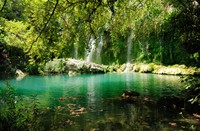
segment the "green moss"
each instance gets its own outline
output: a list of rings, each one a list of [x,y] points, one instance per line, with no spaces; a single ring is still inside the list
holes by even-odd
[[[174,75],[200,75],[200,72],[198,68],[194,67],[188,67],[184,65],[178,65],[178,64],[170,66],[157,65],[153,63],[149,63],[151,64],[135,64],[133,70],[133,71],[143,73],[152,73],[157,74]]]
[[[140,65],[136,64],[133,66],[133,71],[135,72],[139,72],[140,70]]]
[[[124,64],[120,66],[120,70],[123,72],[126,68],[126,64]]]

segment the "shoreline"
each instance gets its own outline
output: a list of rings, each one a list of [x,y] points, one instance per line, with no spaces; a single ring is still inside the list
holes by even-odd
[[[152,63],[147,64],[139,63],[132,63],[134,64],[130,64],[116,65],[108,66],[108,67],[111,71],[112,69],[114,70],[110,72],[120,72],[118,73],[131,72],[148,73],[154,74],[165,75],[172,75],[189,76],[200,76],[200,68],[194,67],[188,67],[184,65],[178,65],[178,64],[166,66],[162,65],[160,65]]]
[[[166,65],[168,66],[151,63],[147,64],[141,63],[135,63],[121,64],[123,65],[118,64],[106,65],[98,64],[90,62],[91,63],[79,60],[71,59],[65,58],[67,59],[56,59],[47,63],[43,68],[43,71],[38,73],[37,75],[41,75],[60,74],[67,74],[71,76],[79,74],[93,74],[114,73],[112,72],[121,73],[131,72],[146,73],[162,75],[169,75],[188,76],[200,76],[200,68],[196,67],[189,66],[176,64],[174,65]],[[19,75],[12,73],[4,74],[6,73],[2,74],[1,79],[7,79],[6,75],[9,78],[20,76],[18,72],[17,74]],[[29,73],[26,74],[32,75],[33,74]],[[25,77],[24,74],[23,77]]]

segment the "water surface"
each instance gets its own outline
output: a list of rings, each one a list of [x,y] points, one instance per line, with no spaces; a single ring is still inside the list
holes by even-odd
[[[66,106],[71,109],[70,105],[74,104],[76,110],[83,109],[84,113],[77,114],[71,118],[66,118],[73,122],[73,126],[67,127],[65,129],[76,130],[83,130],[81,129],[90,130],[94,129],[99,130],[149,130],[151,129],[156,130],[171,129],[170,125],[165,121],[176,119],[180,117],[180,116],[173,114],[165,113],[154,105],[146,103],[147,104],[137,103],[128,103],[121,100],[121,96],[125,90],[129,90],[139,92],[142,96],[146,96],[150,98],[155,101],[161,97],[167,95],[179,95],[183,87],[178,76],[168,76],[148,74],[130,73],[125,73],[121,74],[95,74],[89,75],[89,74],[73,76],[63,75],[41,76],[28,76],[20,80],[13,79],[7,80],[15,89],[17,95],[22,96],[28,97],[36,95],[40,103],[40,106],[46,106],[54,108],[55,107]],[[0,87],[3,87],[5,82],[0,80]]]

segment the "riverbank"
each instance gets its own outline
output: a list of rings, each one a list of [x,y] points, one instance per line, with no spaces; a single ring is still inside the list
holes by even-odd
[[[175,75],[194,76],[200,76],[200,68],[191,66],[189,67],[185,65],[177,65],[179,64],[166,66],[152,63],[147,64],[139,63],[135,63],[131,64],[131,63],[119,65],[119,64],[106,65],[98,64],[90,62],[87,62],[83,60],[80,60],[68,58],[64,58],[62,59],[55,59],[46,63],[43,68],[42,66],[43,71],[40,71],[40,74],[44,75],[53,74],[59,74],[61,73],[70,75],[83,74],[93,74],[117,72],[118,73],[135,72],[144,73],[148,73],[166,75]],[[12,73],[14,77],[15,74]],[[2,76],[6,76],[6,73],[5,75]]]
[[[200,74],[200,68],[194,67],[188,67],[184,65],[176,65],[168,66],[160,65],[152,63],[148,64],[136,63],[132,64],[130,64],[116,65],[108,66],[108,70],[112,72],[131,72],[148,73],[156,74],[171,75],[182,75],[199,76]]]
[[[150,73],[154,74],[173,75],[182,75],[199,76],[200,74],[200,68],[194,67],[188,67],[184,65],[172,65],[168,66],[160,65],[152,63],[148,64],[138,63],[128,64],[118,65],[120,64],[106,65],[102,65],[90,62],[88,62],[81,60],[79,60],[67,58],[65,59],[55,59],[52,61],[47,62],[44,68],[44,73],[48,73],[46,74],[53,73],[66,73],[70,75],[78,74],[91,73],[101,73],[116,72],[120,73],[129,72]]]

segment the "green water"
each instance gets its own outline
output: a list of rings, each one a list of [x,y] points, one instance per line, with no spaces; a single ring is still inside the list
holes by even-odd
[[[124,73],[122,74],[105,74],[83,75],[72,76],[64,75],[40,76],[28,76],[20,80],[13,79],[7,80],[16,90],[16,95],[28,97],[36,95],[40,104],[40,106],[54,108],[69,107],[65,109],[71,109],[70,105],[77,109],[84,109],[84,113],[76,114],[75,117],[71,111],[71,118],[66,118],[66,121],[71,121],[70,126],[62,127],[66,130],[136,130],[157,130],[172,129],[166,121],[180,118],[180,116],[176,114],[170,114],[159,109],[156,105],[148,103],[144,104],[140,103],[129,103],[125,102],[120,99],[122,94],[124,90],[128,90],[140,92],[141,96],[146,96],[154,101],[165,95],[179,95],[181,90],[183,86],[180,81],[180,77],[176,76],[167,76],[147,74],[131,73]],[[0,80],[0,87],[3,87],[5,82]]]

